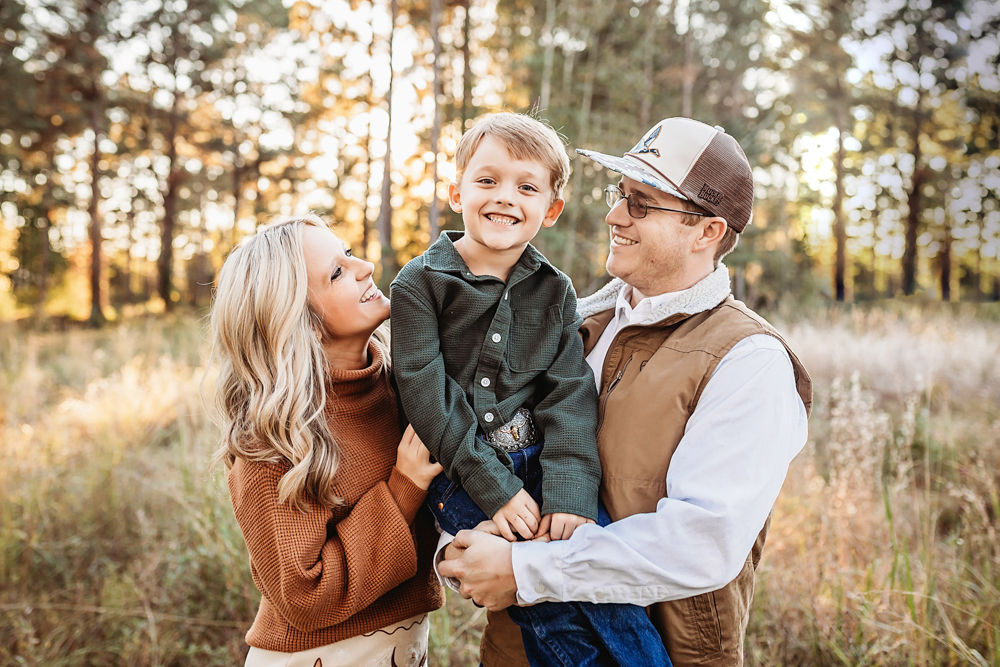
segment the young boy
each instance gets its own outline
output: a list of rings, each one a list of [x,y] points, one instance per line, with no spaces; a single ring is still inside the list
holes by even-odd
[[[483,118],[461,138],[457,151],[457,182],[449,185],[450,206],[463,217],[465,233],[445,232],[424,254],[405,265],[391,286],[392,358],[403,411],[423,442],[446,470],[432,485],[427,499],[443,531],[453,534],[490,518],[499,533],[511,541],[546,535],[555,540],[568,539],[579,526],[598,520],[599,462],[596,447],[597,392],[592,372],[584,359],[575,291],[568,277],[553,267],[530,243],[541,227],[554,226],[564,207],[561,191],[569,176],[569,161],[558,135],[543,123],[521,114],[499,113]],[[560,664],[554,654],[574,655],[573,664],[670,664],[659,637],[640,606],[561,603],[509,610],[521,628],[531,665]]]

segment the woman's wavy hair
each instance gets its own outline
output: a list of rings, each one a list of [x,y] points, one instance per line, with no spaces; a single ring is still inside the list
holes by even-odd
[[[308,279],[302,244],[302,230],[307,226],[329,228],[318,216],[309,215],[284,219],[260,228],[255,235],[245,238],[228,257],[219,273],[211,317],[214,356],[219,368],[214,401],[223,432],[220,446],[213,458],[230,468],[237,459],[275,463],[286,462],[291,465],[278,484],[278,500],[306,512],[310,500],[328,508],[343,503],[333,492],[333,479],[341,460],[341,453],[325,418],[327,363],[323,343],[329,335],[320,315],[312,310],[308,297]],[[372,337],[388,359],[388,343],[382,330]]]

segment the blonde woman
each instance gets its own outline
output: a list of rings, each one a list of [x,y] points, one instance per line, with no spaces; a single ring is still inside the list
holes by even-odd
[[[262,593],[261,607],[245,639],[251,647],[247,667],[338,667],[350,665],[419,666],[426,662],[429,612],[442,606],[443,597],[431,563],[438,535],[423,503],[429,483],[441,470],[409,427],[401,435],[396,400],[390,381],[387,339],[379,328],[389,317],[389,303],[372,282],[373,264],[357,259],[320,219],[310,215],[267,225],[232,252],[220,272],[212,317],[214,352],[221,368],[215,396],[224,431],[217,459],[226,462],[233,507],[248,548],[254,581]]]

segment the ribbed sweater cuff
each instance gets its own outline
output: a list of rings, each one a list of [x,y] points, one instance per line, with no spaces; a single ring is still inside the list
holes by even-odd
[[[407,524],[411,524],[424,501],[427,492],[416,486],[406,475],[402,473],[394,465],[388,483],[388,487]]]
[[[579,477],[561,477],[553,475],[544,475],[543,480],[543,495],[544,501],[541,514],[562,513],[573,514],[597,521],[598,481]]]

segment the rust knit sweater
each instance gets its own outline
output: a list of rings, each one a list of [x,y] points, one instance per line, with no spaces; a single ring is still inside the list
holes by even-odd
[[[343,455],[335,478],[334,493],[346,503],[331,510],[314,504],[306,514],[277,501],[277,483],[290,466],[236,460],[227,477],[235,514],[248,547],[253,578],[262,595],[260,609],[245,639],[250,646],[278,652],[297,652],[353,637],[441,607],[444,599],[431,563],[437,539],[431,516],[423,505],[425,493],[394,467],[400,436],[396,401],[383,355],[370,345],[371,366],[359,371],[333,371],[329,382],[326,416]]]

